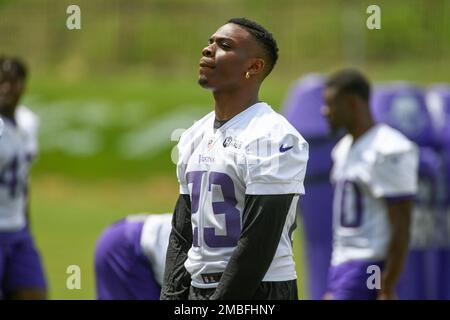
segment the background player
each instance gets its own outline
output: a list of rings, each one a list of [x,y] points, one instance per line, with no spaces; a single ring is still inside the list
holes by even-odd
[[[174,212],[173,225],[168,249],[164,282],[161,294],[161,299],[263,299],[297,299],[296,271],[293,259],[291,238],[295,223],[298,195],[304,193],[303,184],[308,156],[308,145],[298,132],[280,115],[274,112],[268,104],[259,101],[258,95],[260,86],[277,61],[278,49],[275,41],[269,32],[254,22],[242,18],[230,20],[210,37],[208,45],[203,49],[199,72],[199,85],[212,91],[216,109],[197,122],[183,134],[178,144],[179,154],[177,173],[180,184],[180,195]]]
[[[4,126],[3,134],[0,138],[0,280],[2,297],[8,299],[46,299],[46,282],[38,251],[35,246],[28,224],[28,172],[31,161],[37,154],[37,118],[31,111],[24,107],[17,107],[24,90],[27,71],[23,63],[17,59],[2,57],[0,61],[0,116],[3,120]]]
[[[105,230],[97,242],[94,259],[95,268],[97,298],[101,300],[159,300],[163,277],[166,254],[171,226],[172,214],[141,214],[139,215],[131,215],[124,219],[113,224]]]
[[[417,147],[398,131],[384,124],[374,124],[369,107],[370,86],[368,80],[356,70],[343,70],[333,75],[328,79],[324,93],[325,106],[324,113],[328,120],[333,131],[344,126],[348,134],[341,139],[332,151],[333,167],[331,176],[335,189],[333,208],[334,218],[333,224],[334,232],[334,239],[327,298],[340,299],[391,299],[395,297],[395,287],[403,266],[408,250],[412,200],[417,191],[418,157]],[[380,290],[370,290],[367,285],[368,267],[375,265],[382,269]]]

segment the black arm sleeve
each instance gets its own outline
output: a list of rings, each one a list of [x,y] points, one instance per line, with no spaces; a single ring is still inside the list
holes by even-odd
[[[287,194],[285,195],[246,195],[243,219],[243,225],[240,237],[237,245],[229,261],[216,290],[210,299],[223,299],[227,300],[242,299],[252,299],[258,288],[272,261],[279,243],[288,212],[295,194]]]
[[[191,206],[189,195],[180,195],[176,204],[172,220],[172,230],[170,235],[166,258],[166,262],[163,283],[160,296],[161,300],[187,300],[190,286],[191,278],[184,266],[187,256],[188,251],[191,247],[192,243]]]

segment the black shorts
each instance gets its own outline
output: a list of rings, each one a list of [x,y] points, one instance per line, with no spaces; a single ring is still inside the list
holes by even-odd
[[[252,298],[252,300],[298,300],[297,280],[288,280],[290,281],[268,282],[262,282],[255,294]],[[209,300],[210,296],[215,292],[215,288],[208,289],[204,289],[198,288],[191,286],[189,293],[189,300]]]

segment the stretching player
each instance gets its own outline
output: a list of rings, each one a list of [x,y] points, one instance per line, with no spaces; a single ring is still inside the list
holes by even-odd
[[[162,281],[163,277],[165,260],[171,226],[172,214],[140,214],[130,216],[113,224],[105,230],[97,242],[94,259],[95,267],[97,298],[101,300],[159,300]]]
[[[260,85],[273,68],[277,60],[277,45],[271,34],[261,26],[249,20],[242,18],[230,20],[213,34],[202,52],[198,81],[201,86],[212,91],[215,102],[215,109],[193,125],[182,136],[178,144],[179,154],[177,174],[180,185],[180,194],[174,213],[166,263],[165,275],[161,295],[161,299],[297,299],[296,274],[292,249],[292,233],[295,227],[296,211],[299,195],[305,193],[303,184],[308,156],[308,145],[301,135],[280,115],[258,97]]]
[[[333,75],[328,79],[324,93],[325,106],[323,110],[333,132],[342,127],[349,133],[341,139],[332,151],[333,165],[331,177],[335,189],[333,209],[333,219],[334,239],[327,298],[336,299],[395,299],[395,287],[403,266],[408,250],[412,202],[417,191],[418,169],[418,148],[398,131],[384,124],[374,124],[369,107],[370,86],[368,80],[359,72],[352,70],[344,70]],[[378,267],[381,271],[380,287],[368,285],[368,278]]]

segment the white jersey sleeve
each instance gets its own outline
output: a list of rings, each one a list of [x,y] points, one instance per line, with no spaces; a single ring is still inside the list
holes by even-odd
[[[179,190],[180,194],[189,194],[188,183],[187,185],[186,176],[186,166],[184,162],[183,161],[184,157],[183,156],[183,152],[182,144],[183,140],[181,139],[177,146],[178,158],[178,160],[176,170],[177,177],[179,185]]]
[[[418,172],[418,155],[417,148],[412,147],[400,153],[392,153],[380,156],[374,164],[373,169],[372,184],[370,184],[373,195],[378,198],[388,198],[413,195],[417,193],[418,185],[418,176],[412,172]]]
[[[38,151],[38,140],[39,120],[38,116],[25,106],[22,105],[17,108],[16,113],[16,120],[18,125],[20,129],[24,134],[24,143],[27,153],[33,157],[37,155]]]
[[[246,194],[253,195],[286,194],[305,194],[304,181],[308,157],[308,144],[298,133],[290,132],[282,132],[269,137],[264,137],[253,141],[248,145],[246,156],[247,161]]]

